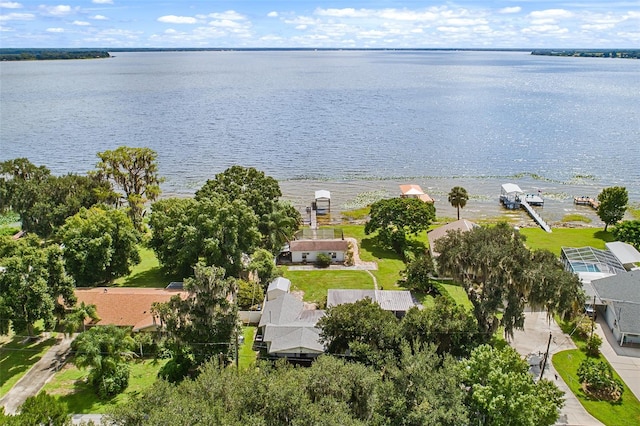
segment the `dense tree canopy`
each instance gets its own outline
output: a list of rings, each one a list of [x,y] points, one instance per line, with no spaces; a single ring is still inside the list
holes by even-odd
[[[405,340],[412,344],[433,344],[440,355],[446,353],[456,356],[467,356],[476,345],[479,340],[477,322],[473,314],[461,306],[457,305],[449,297],[439,296],[435,298],[433,306],[426,306],[421,310],[416,307],[410,309],[402,320],[402,334]]]
[[[632,220],[630,221],[624,221],[616,225],[612,232],[615,238],[619,241],[625,242],[633,245],[636,249],[640,250],[640,220]]]
[[[237,276],[243,268],[242,261],[243,254],[253,253],[259,242],[260,236],[257,227],[257,218],[251,209],[241,200],[228,201],[224,196],[214,195],[201,200],[191,199],[164,199],[153,204],[149,223],[153,231],[150,243],[160,262],[167,272],[175,275],[190,276],[193,268],[200,259],[208,265],[214,265],[224,268],[229,276]]]
[[[628,193],[625,187],[609,187],[603,189],[598,196],[599,205],[597,211],[599,217],[605,224],[604,230],[607,231],[608,226],[614,224],[623,219],[627,207],[628,199]]]
[[[123,211],[99,207],[93,207],[87,210],[83,208],[75,215],[67,219],[60,231],[61,239],[64,245],[64,254],[67,270],[74,278],[78,286],[88,286],[110,282],[114,279],[129,274],[132,266],[140,262],[140,256],[137,248],[138,234],[129,217]]]
[[[428,228],[429,224],[435,219],[435,207],[430,203],[426,203],[419,199],[415,198],[394,198],[379,200],[371,205],[370,214],[370,219],[365,226],[365,233],[370,234],[377,231],[379,241],[386,246],[394,249],[398,254],[402,254],[406,246],[407,235],[414,235]]]
[[[114,150],[108,150],[97,154],[101,161],[97,165],[98,171],[97,175],[112,180],[120,190],[124,193],[124,197],[129,207],[129,215],[137,229],[141,230],[144,205],[147,201],[153,201],[157,199],[160,193],[160,184],[163,179],[158,176],[157,153],[149,148],[137,148],[122,146]]]
[[[457,219],[460,220],[460,209],[465,207],[468,200],[469,196],[465,188],[458,186],[454,186],[451,190],[448,195],[448,200],[452,207],[457,208]]]
[[[534,307],[544,307],[550,313],[566,314],[582,301],[581,283],[575,275],[565,271],[555,255],[545,250],[531,252],[524,244],[524,237],[504,222],[492,227],[479,227],[467,232],[450,232],[444,237],[436,242],[436,249],[440,254],[438,261],[440,275],[453,277],[464,286],[471,301],[481,334],[489,338],[502,324],[507,335],[512,334],[513,330],[524,325],[524,307],[526,303]],[[502,320],[498,318],[498,313],[502,313]]]
[[[435,272],[435,265],[431,257],[427,252],[425,254],[418,256],[408,263],[404,272],[405,280],[404,286],[411,290],[429,293],[433,291],[433,285],[432,283]]]
[[[400,332],[400,323],[392,312],[383,310],[379,305],[367,298],[353,303],[343,304],[331,307],[326,311],[326,315],[320,319],[317,325],[321,330],[320,336],[322,343],[326,345],[328,352],[334,354],[344,354],[349,353],[352,358],[365,363],[375,365],[382,365],[388,356],[398,349]]]
[[[245,202],[248,207],[252,209],[258,219],[257,227],[262,236],[261,241],[261,246],[277,254],[282,247],[283,243],[291,239],[302,223],[301,215],[291,204],[279,200],[282,194],[278,183],[275,179],[252,167],[248,168],[236,165],[216,175],[214,179],[208,180],[202,188],[196,192],[195,198],[200,201],[218,196],[224,197],[228,201],[241,200]]]
[[[189,368],[199,366],[213,357],[220,356],[225,360],[232,354],[232,339],[236,336],[238,324],[237,307],[235,300],[237,289],[235,280],[231,278],[226,278],[224,269],[198,263],[194,269],[195,274],[193,278],[187,278],[183,284],[189,295],[185,300],[176,295],[169,302],[155,305],[154,310],[159,316],[162,323],[166,328],[174,354],[174,359],[165,371],[174,368],[174,364],[182,364],[180,371],[185,372]],[[188,368],[183,367],[188,364]]]
[[[558,418],[559,410],[564,405],[563,394],[552,382],[544,379],[535,383],[532,375],[528,372],[528,364],[522,360],[517,352],[509,346],[499,349],[484,345],[475,349],[466,363],[464,383],[469,387],[468,403],[474,420],[482,425],[496,425],[549,426],[554,424]]]
[[[10,238],[6,237],[2,251],[7,255],[0,260],[5,269],[0,275],[0,334],[6,334],[9,330],[9,324],[17,334],[25,332],[30,336],[35,336],[34,323],[41,319],[46,330],[52,330],[59,318],[63,315],[64,307],[61,303],[68,307],[75,305],[74,285],[73,280],[66,274],[60,248],[56,246],[41,247],[36,240],[31,240],[16,242],[9,242]]]
[[[57,426],[72,426],[71,416],[67,412],[65,404],[61,401],[50,395],[45,392],[41,392],[35,396],[28,397],[19,409],[19,414],[13,415],[3,415],[4,407],[0,407],[0,423],[4,426],[21,426],[34,425]]]

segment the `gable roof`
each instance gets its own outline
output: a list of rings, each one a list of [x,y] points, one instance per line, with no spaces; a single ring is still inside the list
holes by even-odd
[[[315,200],[325,199],[330,200],[331,198],[331,196],[330,191],[326,190],[318,190],[316,191],[315,192]]]
[[[290,291],[291,282],[289,279],[282,277],[278,277],[269,283],[269,285],[267,291],[267,293],[277,290],[278,290],[282,291],[286,293]]]
[[[107,288],[100,287],[96,288],[77,288],[75,292],[77,303],[94,304],[101,321],[92,324],[90,319],[86,320],[86,324],[102,325],[130,326],[135,331],[155,325],[151,309],[153,302],[167,303],[171,297],[178,295],[183,299],[187,297],[188,293],[183,291],[154,288],[123,288],[113,287]]]
[[[348,303],[353,303],[368,298],[374,302],[379,304],[382,309],[397,312],[408,311],[411,307],[415,306],[410,291],[371,290],[329,289],[327,295],[327,307],[335,306]]]
[[[518,185],[511,183],[505,183],[507,184],[502,184],[502,191],[504,194],[515,193],[523,193],[523,192]]]
[[[261,327],[270,324],[280,325],[293,323],[300,314],[304,307],[303,303],[301,300],[289,293],[285,293],[273,300],[267,301],[264,305],[259,325]]]
[[[445,237],[448,232],[453,231],[459,230],[465,232],[472,230],[474,228],[478,227],[478,225],[465,219],[460,219],[429,231],[427,235],[432,256],[436,256],[439,254],[434,250],[435,242],[439,239]]]
[[[270,325],[265,331],[263,341],[269,343],[268,353],[276,353],[280,352],[285,353],[320,353],[324,352],[324,347],[320,342],[320,329],[310,326],[284,326]]]
[[[592,281],[591,283],[602,300],[629,302],[640,304],[640,271],[628,271],[630,272],[621,273],[604,278]]]
[[[403,196],[404,195],[420,195],[424,194],[424,192],[420,186],[415,184],[407,184],[403,185],[399,185],[400,190]]]
[[[348,247],[348,243],[346,240],[338,239],[323,240],[295,240],[290,242],[289,246],[290,252],[300,252],[323,251],[347,251]]]

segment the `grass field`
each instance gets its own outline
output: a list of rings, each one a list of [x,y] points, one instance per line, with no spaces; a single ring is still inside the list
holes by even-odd
[[[253,341],[257,327],[249,326],[244,326],[243,329],[243,333],[244,341],[239,348],[239,365],[240,369],[246,369],[250,367],[255,364],[257,357],[257,352],[252,351]]]
[[[605,232],[599,228],[554,228],[552,233],[548,233],[539,228],[521,228],[520,233],[527,237],[526,244],[530,249],[545,249],[549,250],[555,254],[560,255],[561,247],[577,247],[590,246],[600,249],[604,249],[606,242],[614,241],[613,235],[609,232]]]
[[[292,290],[299,290],[304,292],[303,300],[309,302],[320,302],[326,299],[328,289],[374,289],[373,279],[366,271],[348,270],[323,270],[301,271],[287,271],[283,275],[292,282]]]
[[[127,276],[115,280],[113,286],[126,287],[164,288],[172,281],[182,281],[182,276],[181,278],[166,276],[163,272],[160,266],[157,258],[153,250],[145,247],[139,247],[141,262],[133,268],[131,273]]]
[[[34,365],[55,342],[54,337],[42,341],[21,343],[25,336],[15,336],[12,338],[4,339],[0,347],[0,397],[4,396],[23,375]]]
[[[151,386],[156,379],[158,371],[168,360],[142,360],[129,363],[131,367],[129,385],[124,392],[108,400],[102,400],[98,398],[94,391],[85,381],[89,370],[80,370],[70,363],[65,365],[44,388],[46,392],[56,397],[67,406],[67,412],[75,414],[92,413],[105,413],[107,409],[120,404],[126,404],[130,399],[139,394],[145,389]]]
[[[615,426],[640,425],[640,403],[637,399],[625,384],[621,403],[611,403],[604,401],[595,400],[588,398],[582,390],[577,375],[577,369],[581,362],[586,358],[586,354],[581,349],[576,349],[559,352],[552,357],[552,362],[554,366],[563,379],[568,385],[573,393],[589,413],[607,426]],[[601,361],[605,357],[600,356]],[[620,377],[614,372],[615,376]]]

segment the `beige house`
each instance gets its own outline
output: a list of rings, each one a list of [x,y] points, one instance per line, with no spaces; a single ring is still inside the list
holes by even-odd
[[[294,240],[289,243],[289,250],[291,254],[291,263],[313,263],[317,261],[317,256],[321,253],[328,254],[331,258],[333,263],[343,263],[346,258],[346,254],[348,250],[348,241],[341,239],[330,239],[314,240],[311,239],[307,240]]]

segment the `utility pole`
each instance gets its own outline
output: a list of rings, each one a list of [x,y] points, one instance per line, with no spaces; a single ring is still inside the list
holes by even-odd
[[[236,323],[235,340],[235,361],[237,374],[239,374],[239,352],[238,329],[237,325]]]
[[[590,340],[593,336],[595,324],[596,308],[595,302],[596,304],[596,297],[594,294],[592,308],[593,312],[591,316],[591,329]]]
[[[548,343],[545,355],[543,361],[542,368],[541,366],[541,371],[539,379],[540,381],[543,377],[544,371],[545,370],[548,357],[549,353],[550,345],[552,338],[552,334],[550,331]]]

